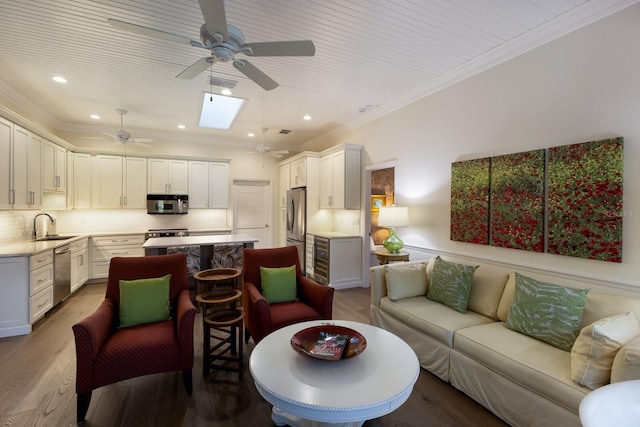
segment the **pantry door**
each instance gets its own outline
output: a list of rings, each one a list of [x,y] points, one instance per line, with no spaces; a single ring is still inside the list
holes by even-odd
[[[233,234],[245,234],[253,237],[259,240],[254,245],[255,248],[267,248],[272,247],[272,187],[270,181],[254,180],[243,180],[233,179],[232,201],[233,215]]]

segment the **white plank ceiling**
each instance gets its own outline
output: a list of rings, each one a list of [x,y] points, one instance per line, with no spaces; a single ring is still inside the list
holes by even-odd
[[[209,90],[209,70],[192,80],[175,79],[176,75],[209,52],[202,49],[123,31],[108,24],[108,17],[185,36],[198,41],[200,25],[204,22],[197,0],[0,0],[0,93],[31,110],[56,129],[99,138],[102,132],[115,132],[119,127],[118,106],[129,110],[124,127],[135,135],[168,140],[187,140],[218,144],[254,145],[262,127],[268,127],[267,142],[273,148],[299,150],[356,123],[362,122],[410,101],[633,4],[638,0],[226,0],[227,21],[244,31],[246,42],[310,39],[316,44],[314,57],[255,57],[250,61],[281,85],[268,93],[234,69],[230,63],[213,65],[212,76],[238,81],[233,95],[249,100],[228,132],[198,128],[201,92]],[[52,82],[52,75],[63,75],[70,81],[63,86]],[[291,129],[290,135],[278,134],[279,129]],[[95,113],[103,118],[98,122],[88,117]],[[304,113],[313,116],[311,121],[302,121]],[[186,130],[178,131],[177,124],[186,124]],[[247,137],[248,132],[256,132],[254,141]]]

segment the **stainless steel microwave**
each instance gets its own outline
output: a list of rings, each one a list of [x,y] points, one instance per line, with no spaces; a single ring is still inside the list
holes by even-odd
[[[188,214],[188,195],[153,194],[147,194],[147,214]]]

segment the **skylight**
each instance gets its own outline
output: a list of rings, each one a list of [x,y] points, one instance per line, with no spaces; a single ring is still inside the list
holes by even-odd
[[[229,129],[246,100],[244,99],[204,92],[199,126],[225,130]]]

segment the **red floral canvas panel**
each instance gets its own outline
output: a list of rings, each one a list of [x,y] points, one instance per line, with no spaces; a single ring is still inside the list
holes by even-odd
[[[489,227],[489,184],[490,158],[484,158],[452,163],[451,192],[451,240],[479,244],[488,244]]]
[[[490,244],[494,246],[540,252],[544,251],[545,151],[541,149],[532,151],[499,156],[491,158],[491,165],[490,202],[491,206],[490,219]]]
[[[615,138],[550,148],[549,152],[548,201],[548,253],[615,262],[622,262],[622,237],[623,155],[623,138]]]

